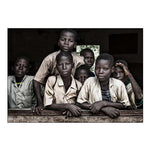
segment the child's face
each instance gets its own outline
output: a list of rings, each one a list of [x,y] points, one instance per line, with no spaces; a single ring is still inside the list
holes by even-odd
[[[58,46],[59,45],[61,50],[64,51],[72,51],[73,49],[73,47],[74,49],[76,45],[75,38],[74,34],[70,32],[63,32],[60,37],[58,42]]]
[[[82,69],[80,71],[79,69],[77,76],[77,80],[78,80],[83,84],[85,81],[89,76],[86,70]]]
[[[69,58],[65,56],[61,56],[61,57],[58,63],[57,64],[57,68],[59,72],[62,77],[66,77],[71,75],[71,71],[72,71],[73,64]]]
[[[23,76],[27,73],[28,73],[29,70],[29,66],[28,61],[22,58],[20,59],[15,63],[14,68],[15,76],[19,78],[25,77]]]
[[[94,62],[94,57],[92,53],[90,52],[85,52],[84,57],[85,64],[90,68],[93,66]]]
[[[125,76],[123,69],[120,67],[116,66],[115,69],[115,71],[113,75],[114,77],[122,81],[124,80]]]
[[[112,72],[112,68],[113,69],[111,65],[109,60],[104,60],[102,59],[98,61],[97,62],[95,66],[95,73],[100,82],[110,81],[109,80],[110,76]]]

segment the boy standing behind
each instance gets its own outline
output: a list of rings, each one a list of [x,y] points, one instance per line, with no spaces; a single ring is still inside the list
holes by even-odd
[[[39,113],[43,108],[43,102],[41,94],[41,88],[40,84],[45,84],[46,81],[45,80],[47,76],[56,75],[58,74],[58,72],[56,68],[56,57],[59,52],[63,51],[70,52],[72,54],[73,58],[74,65],[72,69],[72,73],[74,76],[75,70],[75,69],[81,65],[81,64],[85,64],[84,63],[83,57],[82,57],[78,55],[74,52],[72,52],[73,48],[77,47],[76,46],[76,36],[77,36],[76,32],[70,29],[65,29],[60,33],[60,37],[58,41],[58,45],[60,48],[60,50],[49,55],[44,59],[38,71],[35,76],[34,81],[35,90],[37,95],[38,101],[37,113]]]
[[[87,65],[82,65],[80,66],[76,69],[75,76],[74,75],[75,79],[76,79],[82,83],[82,85],[83,85],[86,79],[90,77],[90,71]]]
[[[87,66],[89,69],[90,70],[94,63],[94,54],[92,50],[88,48],[83,49],[80,53],[80,56],[83,56],[84,57],[84,61]],[[91,71],[90,72],[90,76],[93,77],[96,75]]]
[[[130,104],[126,90],[125,85],[120,81],[116,79],[112,78],[110,78],[112,71],[113,73],[114,67],[113,68],[114,61],[113,56],[105,53],[97,57],[95,68],[96,77],[93,78],[93,77],[87,79],[84,84],[81,90],[77,99],[77,101],[80,105],[83,108],[90,109],[92,113],[96,114],[100,112],[101,111],[103,112],[112,118],[118,117],[119,115],[120,114],[118,109],[121,109],[125,107],[130,106]]]

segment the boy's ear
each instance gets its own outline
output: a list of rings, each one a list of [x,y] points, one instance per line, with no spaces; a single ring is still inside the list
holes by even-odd
[[[72,63],[72,69],[74,67],[74,63]]]
[[[112,69],[112,73],[114,73],[115,69],[113,65]]]
[[[75,48],[76,48],[77,42],[75,42],[74,47]]]

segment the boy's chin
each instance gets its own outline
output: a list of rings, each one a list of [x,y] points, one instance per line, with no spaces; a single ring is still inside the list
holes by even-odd
[[[71,74],[61,74],[61,77],[66,77],[71,76]]]
[[[71,52],[71,50],[65,49],[61,50],[64,52]]]
[[[108,80],[104,78],[98,78],[100,82],[104,82]]]
[[[16,74],[15,77],[20,78],[22,78],[26,75],[22,74]]]

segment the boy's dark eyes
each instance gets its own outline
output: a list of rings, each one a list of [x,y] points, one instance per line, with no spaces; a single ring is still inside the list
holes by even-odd
[[[85,59],[95,59],[92,57],[85,57]]]
[[[103,68],[104,70],[108,70],[110,68]]]
[[[61,41],[66,41],[66,39],[64,38],[60,38]],[[70,42],[74,42],[75,41],[71,39],[67,40]]]
[[[20,64],[15,64],[16,67],[21,66]],[[28,68],[28,66],[24,65],[21,67]]]
[[[97,70],[101,69],[106,70],[110,69],[108,68],[94,68]]]

